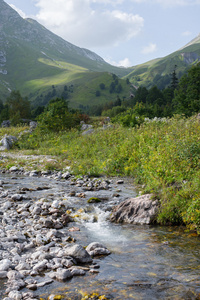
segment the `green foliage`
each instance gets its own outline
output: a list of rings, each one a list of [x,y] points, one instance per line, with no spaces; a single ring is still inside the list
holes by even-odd
[[[105,90],[105,84],[104,83],[100,83],[100,85],[99,86],[101,90]]]
[[[87,202],[90,203],[97,203],[101,202],[101,199],[100,199],[96,197],[92,197],[88,199]]]
[[[95,92],[96,97],[99,97],[101,94],[99,90],[96,90],[96,94]]]
[[[143,108],[142,104],[138,104],[135,108],[136,109],[129,109],[124,112],[122,112],[117,115],[113,118],[112,117],[112,122],[121,124],[122,125],[126,127],[135,127],[136,125],[140,125],[144,120],[143,114],[139,112],[142,110],[143,112]]]
[[[70,113],[68,109],[68,103],[63,99],[56,98],[55,100],[51,100],[48,105],[45,109],[43,113],[39,115],[38,119],[39,125],[40,128],[57,132],[72,128],[73,127],[77,126],[80,122],[80,118],[78,113],[74,114]]]
[[[6,104],[8,108],[8,114],[12,124],[15,125],[19,124],[19,123],[23,122],[23,119],[29,119],[31,114],[30,109],[30,103],[27,98],[22,98],[22,97],[19,91],[12,91],[10,95],[6,100]]]
[[[111,109],[105,110],[102,112],[102,116],[106,116],[112,118],[113,118],[119,114],[127,110],[126,109],[126,108],[122,106],[115,106]]]
[[[181,77],[177,90],[175,92],[175,97],[173,101],[175,108],[177,113],[181,113],[187,115],[185,116],[190,116],[194,114],[195,113],[200,111],[200,63],[196,65],[189,69],[187,74]]]

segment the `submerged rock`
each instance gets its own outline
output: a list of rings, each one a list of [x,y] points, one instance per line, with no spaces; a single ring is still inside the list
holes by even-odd
[[[151,198],[152,194],[147,194],[142,196],[134,198],[131,198],[124,201],[114,208],[113,212],[110,218],[111,222],[124,223],[139,224],[143,225],[144,224],[150,224],[155,223],[156,217],[158,212],[159,204],[158,200],[152,200]]]
[[[91,263],[92,261],[92,259],[88,252],[80,245],[78,244],[74,244],[76,245],[69,245],[64,248],[65,255],[70,256],[76,260],[77,262],[82,263]]]
[[[94,242],[90,244],[86,247],[86,251],[93,257],[93,256],[104,255],[109,255],[111,253],[103,244],[96,242]]]

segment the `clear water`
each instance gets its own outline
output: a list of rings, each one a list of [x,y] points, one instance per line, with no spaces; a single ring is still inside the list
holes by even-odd
[[[120,197],[116,199],[110,196],[117,187],[113,182],[112,191],[102,191],[103,194],[107,194],[112,199],[99,204],[87,204],[87,198],[94,194],[88,191],[85,199],[68,197],[69,207],[83,208],[83,212],[76,218],[76,222],[69,225],[80,227],[80,231],[70,233],[81,245],[86,246],[91,242],[97,241],[103,243],[111,251],[111,255],[104,257],[95,258],[94,261],[100,265],[99,274],[93,274],[88,273],[83,277],[75,277],[64,283],[56,282],[35,292],[46,300],[49,294],[60,294],[64,296],[64,299],[81,299],[83,293],[92,293],[96,292],[107,297],[107,299],[172,299],[176,300],[183,299],[200,299],[200,238],[190,233],[185,232],[184,228],[175,227],[123,225],[110,223],[108,219],[110,212],[106,210],[111,205],[124,199],[131,196],[135,196],[135,192],[130,182],[126,182],[121,188]],[[74,189],[66,182],[60,182],[42,178],[17,178],[13,179],[6,177],[7,188],[11,189],[22,186],[36,186],[49,185],[49,190],[31,192],[32,197],[52,197],[56,194],[59,194],[61,198],[65,198],[70,189]]]

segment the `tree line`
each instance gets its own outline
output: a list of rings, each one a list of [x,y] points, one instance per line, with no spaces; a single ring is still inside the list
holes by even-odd
[[[188,117],[196,113],[200,112],[200,62],[190,68],[187,73],[182,76],[178,82],[176,74],[176,65],[171,76],[171,84],[167,88],[160,90],[157,86],[147,89],[146,87],[140,86],[133,95],[132,95],[127,99],[125,98],[121,99],[117,94],[116,101],[108,102],[106,104],[87,107],[81,107],[91,115],[99,115],[108,116],[116,120],[126,118],[131,115],[130,120],[135,120],[139,117],[146,117],[150,118],[159,117],[171,117],[175,114],[182,114]],[[16,125],[20,123],[25,123],[28,119],[38,120],[44,124],[50,123],[49,128],[53,127],[53,120],[57,119],[57,123],[59,123],[59,128],[65,127],[68,128],[75,126],[81,119],[86,118],[79,110],[69,110],[69,104],[64,97],[51,99],[45,106],[38,105],[36,108],[32,109],[31,104],[27,97],[22,97],[19,91],[12,91],[4,103],[0,99],[0,123],[4,120],[10,120],[12,125]],[[65,85],[63,92],[65,92],[65,98],[67,98],[67,93],[72,92],[73,87],[67,88]],[[55,87],[52,85],[52,92],[55,93]],[[115,78],[116,84],[117,87],[117,78]]]
[[[157,117],[160,118],[167,117],[171,117],[176,114],[184,115],[187,117],[191,116],[196,113],[200,112],[200,63],[196,64],[198,65],[193,66],[189,69],[187,73],[182,76],[178,82],[176,74],[176,65],[173,72],[171,75],[171,81],[170,86],[162,90],[158,89],[158,87],[154,86],[148,90],[146,87],[140,86],[135,93],[128,100],[124,99],[122,100],[120,105],[116,106],[112,103],[111,107],[106,106],[102,107],[101,114],[105,116],[116,117],[125,116],[127,111],[130,116],[130,113],[136,117],[140,117],[141,116],[151,118]]]

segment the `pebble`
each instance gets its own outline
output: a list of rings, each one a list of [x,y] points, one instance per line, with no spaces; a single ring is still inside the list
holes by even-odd
[[[87,272],[94,273],[98,273],[99,266],[94,263],[92,257],[96,255],[107,255],[111,252],[99,243],[91,243],[86,249],[82,246],[76,243],[75,239],[61,230],[74,220],[69,215],[69,202],[63,197],[66,195],[52,194],[43,198],[27,198],[26,193],[30,193],[34,191],[48,190],[49,187],[35,187],[34,189],[23,186],[14,188],[14,192],[4,187],[7,183],[0,179],[0,203],[1,207],[0,218],[0,279],[7,279],[5,300],[31,300],[38,299],[37,293],[39,288],[51,284],[54,280],[63,281],[74,276],[84,276]],[[68,181],[68,186],[74,189],[66,197],[75,197],[81,201],[85,201],[79,198],[87,198],[87,193],[102,190],[106,190],[110,189],[110,181],[95,179],[91,179],[86,176],[79,179],[74,178],[69,171],[63,174],[60,172],[40,172],[36,170],[27,172],[16,167],[12,166],[8,172],[15,174],[17,179],[18,174],[34,177],[41,176]],[[80,228],[73,226],[67,231],[71,232],[80,231]],[[30,289],[30,292],[23,292],[24,288]],[[38,276],[36,280],[33,276]]]

